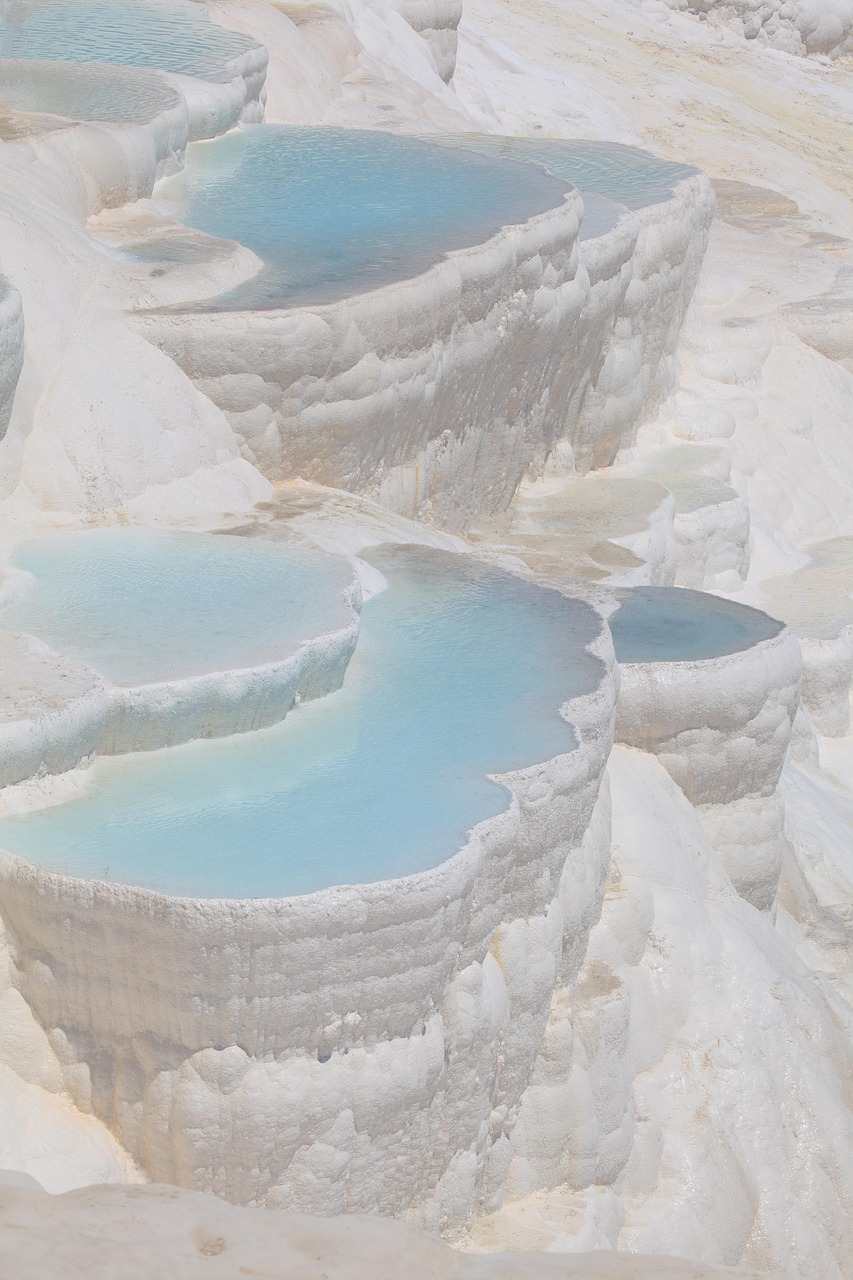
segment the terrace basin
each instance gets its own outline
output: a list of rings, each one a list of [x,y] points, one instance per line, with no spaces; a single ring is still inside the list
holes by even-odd
[[[116,684],[148,683],[270,662],[295,648],[309,636],[335,630],[347,620],[343,599],[353,580],[348,562],[312,549],[224,535],[128,528],[64,532],[24,543],[9,557],[12,566],[33,576],[32,587],[0,612],[0,625],[29,632],[52,647],[86,664]]]
[[[0,610],[0,626],[35,638],[55,654],[57,666],[69,661],[97,674],[106,697],[106,712],[97,698],[90,709],[99,723],[89,725],[84,741],[108,753],[163,747],[190,739],[247,731],[282,720],[295,700],[315,698],[339,686],[357,640],[360,588],[351,563],[308,547],[219,535],[144,529],[111,528],[62,533],[21,544],[10,557],[14,576],[6,589],[17,597]],[[18,766],[0,777],[21,780]],[[19,721],[31,718],[23,709]]]
[[[518,224],[563,202],[568,185],[540,169],[495,156],[480,156],[410,138],[373,131],[255,125],[188,148],[185,170],[159,185],[156,194],[176,221],[214,236],[234,240],[254,251],[267,265],[260,277],[215,301],[215,309],[276,307],[306,300],[327,300],[419,274],[449,251],[485,242],[502,226]],[[144,252],[156,257],[156,243]]]
[[[589,606],[462,557],[410,548],[383,548],[368,557],[387,578],[389,588],[365,603],[359,644],[340,692],[296,710],[278,727],[226,740],[200,742],[154,754],[99,761],[86,773],[83,795],[66,803],[0,821],[0,845],[47,869],[199,897],[274,897],[404,876],[437,866],[464,845],[469,828],[507,809],[507,789],[489,777],[573,752],[577,735],[559,712],[565,701],[598,687],[603,663],[585,650],[599,634],[600,620]]]

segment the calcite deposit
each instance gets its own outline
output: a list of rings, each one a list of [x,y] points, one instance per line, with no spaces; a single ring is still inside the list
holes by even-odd
[[[453,580],[461,601],[509,580],[547,611],[559,600],[572,634],[560,655],[531,649],[512,660],[572,673],[551,710],[566,740],[485,779],[446,759],[444,789],[495,787],[501,801],[410,875],[362,876],[289,897],[191,896],[179,888],[180,840],[166,851],[175,873],[160,892],[109,872],[68,874],[55,858],[0,849],[0,1169],[0,1269],[4,1276],[307,1275],[696,1277],[734,1274],[844,1280],[853,1264],[853,1045],[850,688],[853,677],[853,235],[849,0],[752,3],[458,0],[149,0],[123,10],[108,0],[25,0],[0,12],[0,814],[20,827],[48,808],[59,829],[101,784],[104,756],[173,762],[211,737],[239,751],[273,725],[305,726],[355,680],[369,692],[403,646],[390,643],[381,663],[359,620],[388,587],[377,546],[421,546],[420,573],[445,560],[480,567]],[[228,141],[266,124],[311,126],[343,147],[375,130],[531,165],[548,200],[399,261],[377,225],[373,275],[259,302],[271,245],[202,231],[177,206],[171,182],[192,156],[229,168]],[[25,546],[62,549],[95,527],[121,539],[128,525],[241,550],[295,548],[309,557],[331,620],[269,647],[256,603],[228,611],[201,598],[170,578],[106,631],[84,581],[67,631],[23,622],[44,570],[16,567]],[[586,139],[603,166],[635,165],[621,193],[590,171],[557,171],[556,150],[518,155],[517,140]],[[138,650],[185,605],[202,619],[186,666],[164,674]],[[305,758],[359,753],[358,723],[323,752],[306,732]],[[668,180],[638,197],[649,152],[671,161]],[[629,647],[616,618],[628,601],[648,606]],[[398,708],[416,743],[421,727],[399,672]],[[368,779],[357,820],[369,834],[380,777]],[[383,205],[379,191],[353,193],[353,220]],[[96,659],[122,634],[123,676]],[[452,671],[460,649],[448,631],[436,665]],[[444,736],[478,730],[477,708]],[[522,704],[506,716],[525,743]],[[712,615],[734,629],[721,645]]]

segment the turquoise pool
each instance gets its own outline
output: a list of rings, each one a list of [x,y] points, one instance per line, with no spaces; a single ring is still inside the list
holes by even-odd
[[[639,587],[618,592],[620,606],[609,620],[617,660],[628,663],[692,661],[718,657],[740,652],[783,631],[783,624],[761,611],[702,592],[678,588]]]
[[[208,740],[145,755],[103,759],[89,771],[86,795],[69,803],[0,822],[0,845],[46,868],[195,896],[256,897],[298,894],[341,883],[361,883],[413,873],[438,864],[462,846],[468,828],[506,808],[506,793],[486,776],[572,751],[577,738],[557,710],[564,701],[597,686],[602,664],[584,651],[601,626],[590,606],[457,556],[411,548],[385,548],[369,556],[390,584],[363,609],[361,637],[341,691],[298,708],[278,727],[228,739]]]
[[[188,148],[185,170],[160,184],[156,194],[177,221],[212,235],[237,241],[253,250],[266,264],[261,276],[212,304],[217,308],[258,308],[361,291],[391,279],[416,275],[451,250],[480,243],[504,225],[519,223],[563,202],[568,185],[541,169],[496,156],[483,156],[414,139],[370,131],[254,125]],[[145,253],[157,256],[156,245]]]

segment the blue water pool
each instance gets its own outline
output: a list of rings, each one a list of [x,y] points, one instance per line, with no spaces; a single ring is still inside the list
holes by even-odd
[[[626,663],[691,661],[717,657],[739,652],[776,635],[783,629],[783,624],[758,610],[698,591],[676,588],[639,587],[617,593],[621,604],[609,620],[617,659]]]
[[[176,96],[160,78],[134,68],[27,61],[0,63],[0,106],[17,112],[50,114],[75,120],[124,123],[148,121]]]
[[[238,241],[253,250],[267,265],[261,277],[215,303],[217,307],[259,307],[362,290],[393,278],[416,275],[449,251],[485,241],[501,226],[518,223],[563,202],[567,185],[538,167],[380,132],[257,125],[188,148],[186,170],[158,186],[158,194],[176,220],[206,233]]]
[[[0,57],[75,62],[96,62],[153,68],[213,80],[221,80],[229,63],[256,45],[255,41],[209,22],[204,5],[186,0],[6,0],[0,7]]]
[[[180,894],[251,897],[296,894],[338,883],[360,883],[412,873],[437,864],[459,849],[470,826],[506,808],[506,793],[485,775],[527,765],[574,748],[574,731],[557,713],[564,700],[597,686],[602,664],[583,650],[601,625],[589,606],[454,555],[406,548],[385,548],[369,556],[390,584],[363,609],[361,638],[341,691],[297,709],[278,727],[237,737],[200,742],[150,754],[101,760],[89,772],[85,797],[0,823],[0,844],[49,869],[111,879]]]
[[[281,658],[308,638],[345,627],[352,617],[343,598],[353,575],[346,561],[312,550],[230,536],[143,529],[110,529],[62,533],[22,544],[11,557],[11,564],[34,575],[33,586],[20,600],[0,610],[0,626],[30,632],[56,650],[80,660],[118,684],[142,684],[255,665]]]

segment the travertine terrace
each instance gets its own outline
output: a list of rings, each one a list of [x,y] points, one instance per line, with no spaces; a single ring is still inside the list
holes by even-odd
[[[721,1265],[809,1280],[843,1280],[853,1263],[851,903],[853,595],[853,294],[848,1],[761,4],[594,0],[582,14],[548,0],[532,12],[510,0],[331,0],[320,5],[261,0],[23,0],[0,13],[0,1171],[0,1267],[6,1275],[230,1275],[239,1267],[283,1275],[316,1262],[328,1276],[477,1274],[710,1278]],[[334,819],[307,854],[287,844],[301,775],[269,782],[277,753],[320,779],[320,808]],[[393,721],[416,746],[408,776],[438,799],[400,815],[382,766],[382,728]],[[467,164],[473,204],[414,244],[400,225],[428,206],[425,180],[463,190]],[[242,888],[242,867],[304,857],[316,864],[308,890]],[[126,871],[116,843],[143,814],[165,854],[157,878]],[[303,194],[273,218],[246,139]],[[89,813],[106,814],[103,868],[76,856]],[[371,832],[411,849],[390,874],[370,872]],[[353,148],[353,173],[379,155],[373,187],[350,180],[344,217],[333,181]],[[182,889],[182,858],[202,885],[208,858],[240,891]],[[191,184],[201,172],[223,220],[200,223]],[[240,813],[267,814],[252,848],[228,824]],[[380,743],[369,778],[343,767],[367,751],[367,718]],[[492,724],[480,667],[507,693]],[[282,148],[294,137],[309,157],[297,175]],[[233,760],[206,813],[204,782]],[[226,198],[254,171],[236,219]],[[101,548],[84,573],[72,566],[81,548]],[[85,1240],[122,1240],[92,1258]]]

